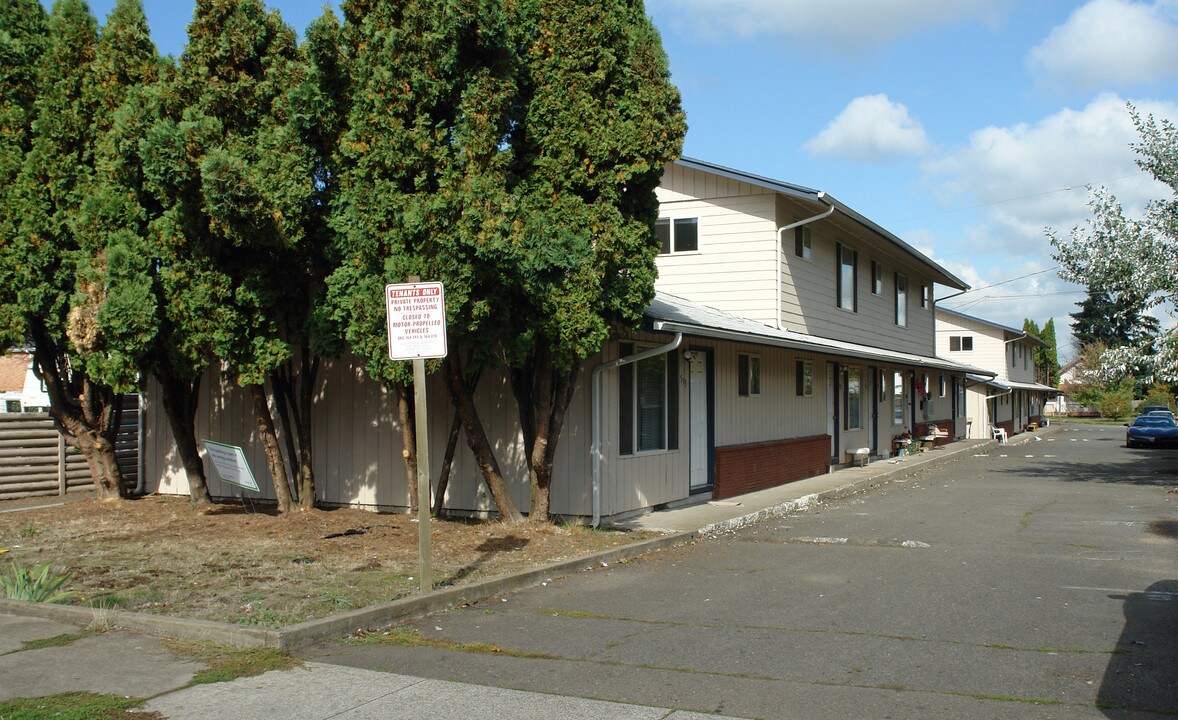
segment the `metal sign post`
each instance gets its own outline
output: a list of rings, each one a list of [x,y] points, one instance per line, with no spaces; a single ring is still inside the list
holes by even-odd
[[[425,359],[445,357],[447,353],[444,290],[441,283],[411,283],[387,285],[385,290],[388,319],[389,355],[391,360],[412,360],[416,427],[420,577],[420,589],[424,593],[432,591],[432,573],[430,539],[430,473],[428,439],[428,418]]]

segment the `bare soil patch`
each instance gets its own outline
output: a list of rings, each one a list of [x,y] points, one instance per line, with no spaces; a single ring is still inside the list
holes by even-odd
[[[7,569],[10,561],[26,566],[50,563],[72,576],[67,588],[79,593],[68,603],[272,627],[277,627],[389,601],[415,593],[419,588],[418,524],[406,514],[381,514],[346,508],[294,512],[284,517],[268,510],[225,504],[197,510],[184,498],[151,496],[127,501],[79,500],[62,505],[0,514],[0,569]],[[634,543],[650,535],[543,524],[510,525],[495,521],[431,520],[434,586],[457,585]]]

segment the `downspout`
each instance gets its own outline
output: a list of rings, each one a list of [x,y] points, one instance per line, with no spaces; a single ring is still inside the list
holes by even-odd
[[[775,318],[776,317],[776,329],[787,330],[783,325],[781,308],[782,300],[782,288],[783,234],[787,231],[831,216],[837,207],[830,204],[826,212],[780,227],[777,231],[776,256],[776,277],[777,297]],[[821,191],[816,195],[819,201],[824,203],[825,192]]]
[[[601,389],[601,376],[604,371],[642,360],[651,357],[672,352],[680,346],[683,338],[683,333],[678,332],[670,343],[600,364],[593,369],[591,376],[592,414],[592,434],[591,445],[593,509],[592,527],[596,528],[600,525],[601,509]]]

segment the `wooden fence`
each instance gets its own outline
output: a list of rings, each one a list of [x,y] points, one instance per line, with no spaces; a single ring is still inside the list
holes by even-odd
[[[57,429],[49,415],[38,413],[0,413],[0,499],[64,494],[90,489],[93,485],[88,466],[82,454],[71,446]],[[137,485],[139,476],[138,417],[138,395],[124,396],[119,433],[116,442],[116,456],[130,489]]]

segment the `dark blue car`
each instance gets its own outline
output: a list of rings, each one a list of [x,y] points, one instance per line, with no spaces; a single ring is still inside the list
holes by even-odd
[[[1126,446],[1130,448],[1139,447],[1178,447],[1178,428],[1173,417],[1160,414],[1138,416],[1131,425],[1127,425]]]

